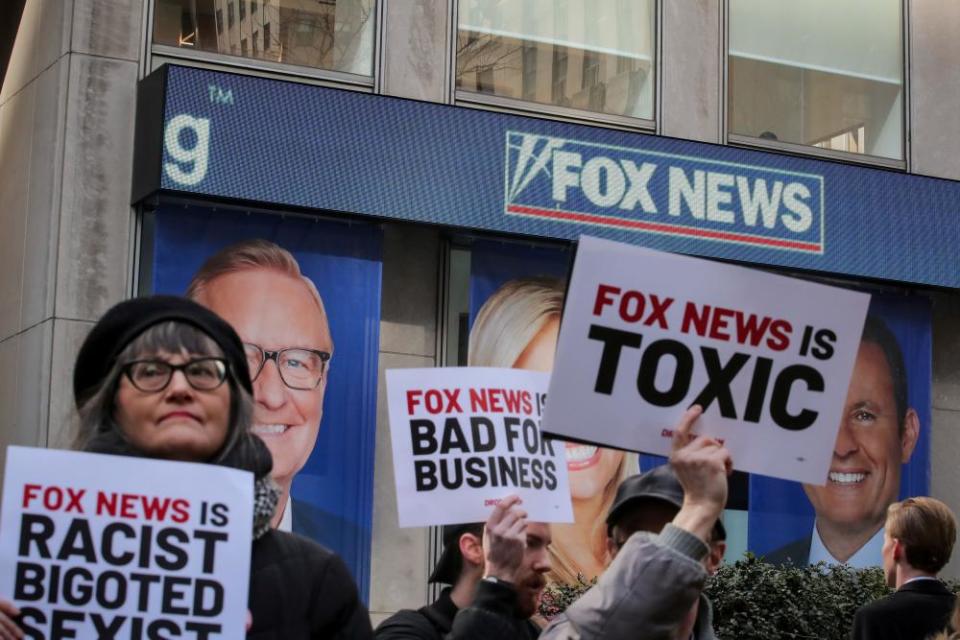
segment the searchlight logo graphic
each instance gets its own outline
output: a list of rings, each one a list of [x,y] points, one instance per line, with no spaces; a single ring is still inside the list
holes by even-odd
[[[577,224],[587,227],[602,227],[815,254],[824,253],[824,186],[822,176],[636,149],[583,142],[519,132],[506,133],[505,214]]]

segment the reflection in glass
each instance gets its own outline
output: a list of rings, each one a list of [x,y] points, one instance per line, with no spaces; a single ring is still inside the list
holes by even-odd
[[[903,159],[903,56],[901,0],[730,0],[729,89],[729,131],[735,134],[808,145],[834,150],[899,159]]]
[[[157,0],[154,17],[154,42],[158,44],[246,57],[368,76],[372,75],[375,0]]]
[[[456,58],[457,88],[461,90],[591,111],[649,119],[654,118],[654,0],[458,0],[458,32]]]

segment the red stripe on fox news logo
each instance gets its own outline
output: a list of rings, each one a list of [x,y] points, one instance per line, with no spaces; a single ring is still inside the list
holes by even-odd
[[[694,237],[772,247],[821,254],[823,249],[821,245],[817,243],[795,241],[772,238],[766,238],[742,234],[655,223],[605,216],[531,207],[519,205],[508,205],[507,212],[513,214],[615,227],[673,235]]]

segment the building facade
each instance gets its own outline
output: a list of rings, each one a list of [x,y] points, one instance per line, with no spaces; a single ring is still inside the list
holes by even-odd
[[[421,606],[430,595],[427,578],[437,547],[436,531],[398,528],[383,380],[387,368],[466,364],[469,327],[478,307],[501,283],[520,276],[564,276],[573,244],[581,232],[866,289],[887,302],[909,360],[921,415],[920,457],[904,468],[905,493],[927,492],[960,510],[960,332],[960,277],[953,251],[960,236],[955,214],[960,200],[960,69],[960,7],[948,0],[785,3],[754,0],[320,0],[27,0],[0,95],[0,265],[0,403],[8,417],[0,428],[3,445],[67,446],[73,411],[70,372],[82,338],[105,309],[126,296],[154,292],[182,293],[204,258],[231,242],[263,236],[292,251],[325,298],[336,347],[317,448],[293,484],[293,494],[350,522],[329,543],[347,559],[376,621],[401,608]],[[741,504],[728,516],[745,549],[777,546],[752,534],[752,507],[803,496],[760,485],[737,490]],[[960,576],[956,558],[947,572]]]

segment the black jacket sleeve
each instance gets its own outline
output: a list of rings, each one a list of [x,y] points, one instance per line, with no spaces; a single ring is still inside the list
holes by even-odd
[[[478,585],[473,603],[468,607],[458,612],[454,620],[452,631],[448,636],[448,640],[529,640],[528,624],[526,620],[518,619],[515,614],[516,608],[516,591],[510,584],[502,582],[495,583],[483,580]]]
[[[374,638],[368,612],[360,600],[356,586],[347,568],[339,556],[331,555],[323,576],[315,582],[311,599],[314,605],[311,615],[311,638],[320,639],[336,639],[365,640]]]
[[[442,640],[440,633],[422,613],[412,610],[401,610],[381,623],[375,631],[374,637],[378,640]]]

